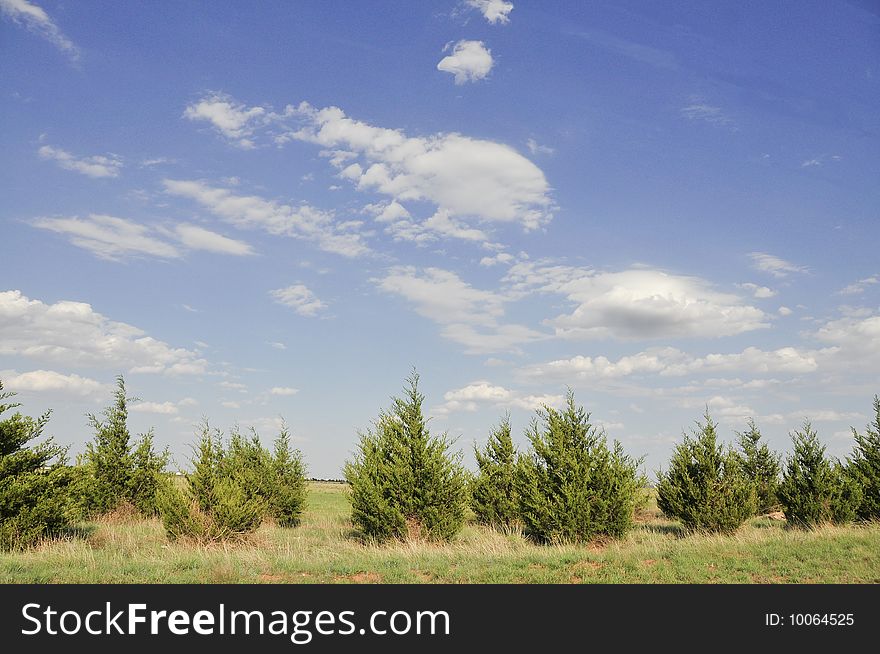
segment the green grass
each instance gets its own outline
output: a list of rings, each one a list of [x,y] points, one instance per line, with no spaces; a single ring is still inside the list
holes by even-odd
[[[622,541],[583,546],[563,545],[543,546],[531,544],[518,534],[504,534],[470,523],[453,543],[444,545],[421,543],[364,544],[352,530],[342,484],[312,482],[302,526],[291,530],[265,525],[248,542],[204,547],[168,542],[159,521],[117,515],[81,525],[76,537],[47,543],[29,552],[0,554],[0,583],[460,583],[880,583],[880,525],[829,527],[809,532],[785,529],[783,521],[757,517],[732,536],[682,535],[677,523],[664,519],[653,503],[639,513],[637,527]]]

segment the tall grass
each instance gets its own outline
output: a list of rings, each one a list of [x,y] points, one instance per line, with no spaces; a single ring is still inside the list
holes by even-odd
[[[0,554],[0,582],[10,583],[588,583],[880,583],[880,525],[825,527],[814,531],[786,530],[784,521],[755,517],[734,535],[683,535],[678,523],[663,518],[653,501],[638,512],[634,529],[623,540],[581,545],[534,545],[514,531],[506,533],[483,527],[471,520],[451,543],[405,542],[377,545],[360,541],[351,526],[342,484],[311,482],[302,525],[290,530],[267,524],[241,543],[201,545],[168,542],[159,521],[121,512],[81,525],[64,539],[45,542],[31,551]]]

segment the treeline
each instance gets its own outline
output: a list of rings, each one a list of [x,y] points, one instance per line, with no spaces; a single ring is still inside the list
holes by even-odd
[[[509,417],[492,429],[485,447],[473,446],[478,471],[468,472],[447,434],[431,434],[414,372],[400,396],[360,436],[355,455],[343,466],[353,524],[365,538],[373,541],[420,539],[448,542],[462,529],[470,509],[478,522],[504,531],[515,531],[538,543],[577,542],[622,538],[633,528],[636,511],[649,499],[649,481],[639,470],[643,460],[627,454],[619,442],[611,442],[569,391],[564,408],[540,408],[525,433],[529,447],[521,452],[514,445]],[[0,421],[0,549],[20,549],[70,532],[77,522],[122,509],[161,519],[168,538],[204,542],[243,538],[268,520],[283,528],[295,528],[300,522],[306,499],[306,469],[301,453],[291,446],[289,430],[284,425],[268,450],[253,430],[246,436],[236,428],[228,436],[204,422],[193,448],[190,473],[168,474],[169,452],[156,450],[152,431],[132,438],[127,426],[129,398],[120,375],[112,403],[100,416],[87,416],[95,434],[73,466],[69,463],[66,449],[42,437],[50,412],[36,419],[17,413]],[[732,533],[751,517],[781,511],[792,528],[880,519],[880,398],[874,396],[874,419],[863,435],[853,428],[854,449],[844,461],[829,458],[810,422],[792,433],[793,451],[784,458],[768,448],[753,420],[737,436],[735,447],[721,442],[709,412],[676,447],[666,468],[656,473],[656,504],[666,516],[680,521],[686,531]],[[0,414],[19,407],[3,389],[0,381]]]

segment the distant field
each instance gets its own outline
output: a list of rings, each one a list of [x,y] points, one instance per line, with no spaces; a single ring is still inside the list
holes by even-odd
[[[676,523],[664,519],[653,503],[639,515],[637,528],[623,541],[585,546],[537,546],[514,534],[505,535],[470,523],[455,542],[447,545],[413,543],[379,546],[362,544],[351,530],[343,484],[311,482],[308,506],[302,526],[292,530],[265,525],[246,543],[205,548],[166,541],[160,522],[119,516],[81,525],[79,538],[47,544],[33,551],[0,555],[0,583],[539,583],[880,583],[880,525],[823,528],[812,533],[784,529],[784,521],[756,517],[733,536],[682,536]]]

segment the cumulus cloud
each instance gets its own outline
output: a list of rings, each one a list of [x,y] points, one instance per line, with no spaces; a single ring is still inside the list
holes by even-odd
[[[210,186],[204,182],[166,179],[162,181],[168,194],[193,200],[223,220],[241,229],[259,228],[271,234],[307,240],[314,243],[322,250],[349,257],[359,256],[368,253],[369,249],[357,231],[360,225],[355,220],[337,224],[333,214],[304,204],[294,206],[278,203],[253,195],[240,195],[227,189]]]
[[[765,299],[773,297],[777,295],[777,292],[765,286],[760,286],[753,283],[744,283],[736,285],[739,287],[752,293],[753,297],[760,299]]]
[[[42,360],[59,364],[80,365],[118,370],[126,369],[133,373],[198,374],[205,372],[208,363],[195,352],[182,348],[175,348],[146,334],[143,330],[128,324],[110,320],[85,303],[62,300],[52,304],[30,299],[17,290],[0,292],[0,355]]]
[[[304,285],[297,284],[282,288],[270,291],[270,295],[279,303],[292,308],[300,315],[306,317],[316,317],[318,313],[328,307],[324,302],[317,298],[313,292]]]
[[[317,109],[304,102],[294,110],[285,110],[304,123],[299,130],[288,130],[278,141],[301,140],[322,146],[331,164],[341,171],[347,169],[349,178],[361,191],[374,191],[391,198],[402,206],[413,201],[429,202],[452,219],[474,219],[482,221],[520,223],[525,229],[535,229],[547,223],[552,218],[553,203],[549,196],[550,188],[541,170],[511,147],[492,141],[471,138],[457,133],[441,133],[425,137],[410,137],[400,130],[378,127],[348,117],[337,107]],[[362,172],[355,178],[353,163],[358,163]]]
[[[475,411],[484,406],[489,406],[503,408],[522,408],[528,410],[533,410],[546,406],[560,406],[565,402],[562,395],[527,395],[519,391],[511,390],[484,380],[479,380],[457,389],[450,390],[444,394],[444,403],[433,410],[436,414],[443,415],[459,411]]]
[[[116,261],[128,256],[153,256],[161,258],[176,258],[182,256],[180,251],[174,246],[153,236],[151,228],[123,218],[98,214],[91,214],[83,220],[78,217],[58,218],[40,218],[33,221],[33,226],[69,236],[71,244],[87,250],[99,258]]]
[[[140,402],[130,405],[129,409],[133,412],[137,412],[164,415],[177,415],[179,412],[178,406],[170,401],[160,403],[154,402]]]
[[[485,78],[491,70],[494,64],[490,49],[486,48],[482,41],[461,40],[454,44],[451,54],[443,58],[437,65],[438,70],[452,74],[456,85],[462,85],[468,82],[474,82]]]
[[[254,254],[252,247],[247,243],[227,237],[198,226],[190,224],[178,224],[174,229],[176,235],[180,242],[189,248],[196,250],[203,250],[217,253],[241,256]]]
[[[50,42],[73,61],[77,61],[80,56],[79,48],[68,38],[64,35],[48,14],[41,7],[26,0],[0,0],[0,13],[16,23],[24,26],[29,30]]]
[[[705,280],[695,277],[676,275],[657,270],[639,268],[616,272],[601,272],[565,266],[548,266],[540,263],[522,262],[512,266],[506,278],[516,292],[525,293],[535,290],[563,295],[576,306],[571,313],[563,314],[548,321],[560,337],[577,339],[586,338],[649,339],[676,337],[715,337],[732,335],[767,327],[766,316],[760,309],[744,303],[738,296],[717,291]]]
[[[381,290],[400,296],[412,303],[418,314],[444,326],[441,334],[446,338],[465,345],[469,353],[478,353],[511,350],[524,343],[547,337],[525,326],[500,323],[504,313],[504,297],[496,293],[475,288],[463,280],[454,272],[436,268],[428,268],[422,271],[410,266],[398,266],[390,269],[384,277],[375,281]]]
[[[235,101],[225,94],[215,93],[203,98],[199,101],[186,107],[183,116],[189,120],[198,121],[205,121],[211,124],[214,129],[235,144],[244,149],[252,149],[255,144],[251,138],[257,126],[263,122],[267,114],[267,109],[258,106],[248,107]]]
[[[752,260],[754,269],[768,273],[777,278],[783,278],[792,273],[807,273],[809,269],[804,266],[797,265],[773,255],[759,252],[753,252],[748,255]]]
[[[481,12],[488,22],[492,24],[500,23],[505,24],[509,22],[509,14],[514,8],[513,3],[506,0],[465,0],[468,6]]]
[[[555,360],[522,368],[519,373],[523,378],[562,381],[570,380],[583,382],[621,378],[641,375],[682,376],[688,374],[739,371],[755,374],[786,373],[798,374],[814,372],[819,368],[819,358],[825,353],[786,347],[769,351],[750,346],[737,353],[714,353],[699,357],[691,355],[675,348],[666,347],[649,349],[632,355],[627,355],[613,361],[603,356],[590,357],[580,355],[566,359]]]
[[[95,178],[113,178],[118,177],[123,165],[122,159],[115,155],[78,157],[62,149],[46,145],[39,148],[38,153],[41,158],[55,161],[61,168],[83,174]]]
[[[110,391],[110,386],[99,382],[93,379],[74,374],[65,374],[55,371],[42,369],[22,373],[12,370],[6,370],[0,371],[0,379],[3,383],[5,390],[14,392],[31,391],[39,393],[54,392],[84,397],[102,395]]]

